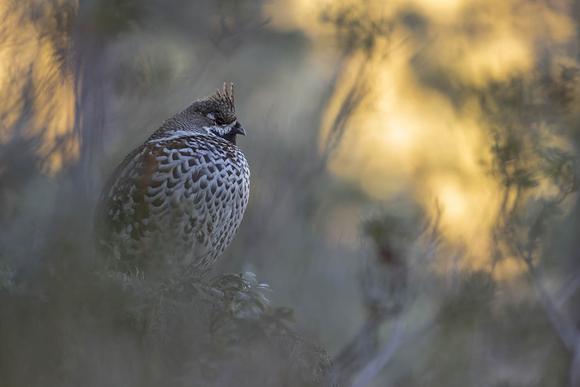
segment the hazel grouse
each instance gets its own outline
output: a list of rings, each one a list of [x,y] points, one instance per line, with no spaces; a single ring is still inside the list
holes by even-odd
[[[178,270],[191,269],[198,273],[203,273],[210,269],[232,240],[241,222],[249,197],[250,175],[249,167],[244,155],[236,144],[236,136],[247,134],[236,118],[232,83],[226,84],[213,95],[193,102],[188,108],[165,121],[143,144],[132,151],[116,169],[103,190],[97,212],[97,237],[100,248],[121,270],[146,272],[172,266]]]

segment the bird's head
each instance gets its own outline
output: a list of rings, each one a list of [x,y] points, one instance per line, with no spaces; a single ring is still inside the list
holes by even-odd
[[[244,129],[238,121],[235,112],[233,86],[232,82],[228,84],[224,83],[222,89],[217,90],[214,95],[195,101],[186,111],[188,114],[196,116],[196,120],[201,127],[209,134],[223,138],[235,144],[236,142],[236,135],[245,135],[246,133]]]

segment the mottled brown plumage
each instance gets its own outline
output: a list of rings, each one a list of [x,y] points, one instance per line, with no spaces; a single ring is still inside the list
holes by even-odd
[[[122,270],[152,272],[190,269],[200,274],[208,270],[231,242],[240,223],[248,201],[250,172],[244,155],[236,145],[236,134],[246,134],[236,119],[232,86],[225,86],[214,95],[195,102],[188,108],[169,119],[142,145],[131,152],[114,172],[102,193],[97,222],[98,242],[105,255],[111,258]]]

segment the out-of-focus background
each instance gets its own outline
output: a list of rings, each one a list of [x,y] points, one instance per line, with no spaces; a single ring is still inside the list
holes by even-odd
[[[0,386],[344,385],[351,386],[580,386],[580,203],[577,196],[580,103],[579,0],[213,0],[1,0],[0,13]],[[209,329],[196,305],[173,305],[172,293],[101,275],[91,239],[93,209],[105,178],[130,150],[139,145],[163,121],[199,97],[213,93],[225,81],[234,81],[238,116],[249,134],[237,141],[252,166],[251,201],[237,236],[213,274],[247,273],[230,279],[262,303],[257,315],[237,314],[239,304],[229,305],[228,334]],[[293,339],[271,347],[270,333],[281,329]],[[217,318],[209,311],[212,329]]]

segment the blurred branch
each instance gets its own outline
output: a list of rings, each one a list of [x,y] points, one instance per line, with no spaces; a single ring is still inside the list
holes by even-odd
[[[580,387],[580,334],[577,339],[574,351],[574,355],[572,360],[570,374],[570,387]]]
[[[367,314],[367,319],[357,334],[334,359],[333,372],[340,384],[361,387],[370,384],[391,360],[402,346],[406,345],[419,338],[434,325],[434,321],[428,321],[419,328],[411,332],[406,328],[403,313],[409,306],[410,295],[409,280],[411,268],[417,265],[422,266],[426,264],[425,259],[431,258],[436,250],[439,237],[438,228],[439,220],[438,213],[432,222],[423,222],[423,214],[407,213],[391,214],[366,222],[363,228],[365,235],[373,242],[375,251],[372,260],[362,273],[360,282],[363,299]],[[390,321],[392,325],[390,337],[386,343],[380,344],[380,329]],[[420,247],[420,252],[412,247]],[[411,253],[412,249],[419,254]]]
[[[567,302],[580,288],[580,274],[575,274],[557,293],[555,302],[558,308],[562,308]]]
[[[328,160],[339,145],[344,135],[349,120],[352,115],[360,106],[364,98],[369,94],[369,65],[374,56],[384,59],[390,55],[392,50],[390,39],[394,29],[393,21],[380,15],[376,15],[371,4],[364,3],[360,4],[329,4],[320,14],[321,21],[332,26],[335,32],[335,39],[341,48],[342,54],[341,64],[332,79],[330,90],[333,92],[326,97],[329,102],[345,72],[347,62],[358,53],[363,55],[362,63],[356,71],[354,79],[341,103],[337,113],[329,127],[326,143],[322,152],[321,165],[325,166]],[[380,47],[379,41],[386,41],[388,49]]]
[[[560,339],[567,349],[573,353],[576,351],[577,341],[580,340],[580,335],[573,322],[568,316],[558,310],[556,304],[552,299],[548,292],[544,287],[541,280],[540,275],[531,260],[524,259],[531,279],[532,284],[536,291],[543,307],[553,327]]]
[[[326,143],[322,152],[321,163],[325,166],[332,154],[340,144],[346,130],[347,125],[350,118],[354,112],[360,105],[367,91],[366,81],[369,55],[367,53],[367,57],[363,65],[360,66],[354,81],[342,103],[339,110],[330,126],[329,132]]]
[[[425,334],[435,327],[434,321],[427,322],[420,327],[410,332],[405,326],[402,319],[398,319],[395,324],[392,330],[391,338],[377,354],[374,359],[367,364],[355,377],[351,385],[353,387],[364,387],[369,385],[380,373],[394,357],[398,350],[407,345],[424,337]]]
[[[538,246],[533,235],[541,231],[536,230],[547,215],[550,206],[553,204],[559,205],[571,192],[565,191],[560,193],[554,201],[544,204],[537,217],[531,225],[527,234],[529,239],[524,242],[518,241],[515,230],[514,219],[514,214],[512,210],[509,216],[505,221],[507,234],[515,248],[516,256],[525,264],[532,284],[539,298],[539,300],[555,331],[566,348],[574,354],[576,346],[576,341],[580,338],[580,334],[577,330],[571,318],[559,310],[556,302],[545,288],[539,271],[534,263],[533,255]],[[514,208],[518,205],[517,200],[514,204]],[[534,236],[538,238],[539,234]]]
[[[504,187],[497,224],[493,232],[495,262],[500,259],[516,259],[524,264],[532,287],[554,333],[573,358],[570,370],[571,386],[576,387],[580,384],[580,332],[571,317],[562,307],[580,286],[580,278],[577,274],[553,296],[544,286],[542,263],[545,259],[545,240],[552,220],[565,209],[564,203],[578,188],[576,157],[563,147],[550,146],[546,138],[557,137],[547,123],[555,107],[566,108],[571,102],[571,86],[576,74],[564,75],[560,83],[549,82],[543,86],[535,81],[517,78],[507,87],[491,91],[492,103],[483,102],[492,117],[494,165],[493,172]],[[547,92],[549,101],[535,100],[529,91]],[[546,110],[543,105],[557,100],[556,106]],[[548,194],[539,187],[549,185],[552,189]],[[554,98],[554,90],[560,91],[562,98]],[[527,112],[537,112],[533,116]],[[512,104],[512,109],[505,108]]]
[[[394,327],[392,329],[391,338],[382,349],[377,354],[354,378],[351,385],[353,387],[364,387],[371,383],[394,356],[402,344],[406,332],[406,328],[402,319],[398,318],[394,323]]]
[[[580,335],[575,326],[573,321],[563,312],[559,311],[558,304],[544,287],[541,275],[536,266],[533,259],[534,252],[538,248],[536,239],[539,238],[539,234],[549,210],[553,204],[559,205],[567,196],[570,192],[562,192],[551,202],[544,203],[538,215],[529,228],[527,234],[528,239],[524,241],[520,241],[517,235],[516,226],[516,215],[515,210],[520,204],[521,192],[527,188],[529,188],[516,183],[518,193],[511,209],[502,208],[503,214],[503,230],[510,243],[513,247],[516,257],[525,264],[531,283],[537,294],[540,302],[552,326],[565,347],[574,354],[576,346],[576,342]],[[509,185],[504,190],[510,190]]]
[[[339,385],[345,385],[355,375],[371,361],[377,352],[379,329],[385,321],[385,317],[380,319],[369,319],[349,343],[345,347],[333,360],[333,368],[331,373],[336,379],[340,381]]]

